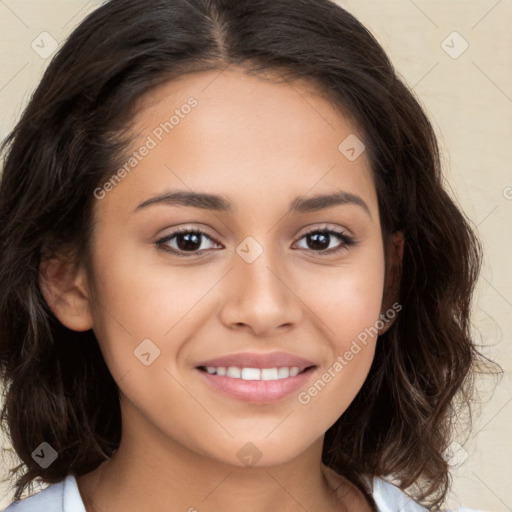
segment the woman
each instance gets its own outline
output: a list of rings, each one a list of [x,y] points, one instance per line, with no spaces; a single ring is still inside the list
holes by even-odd
[[[5,145],[6,160],[0,188],[0,298],[1,364],[8,389],[3,414],[9,436],[27,471],[17,480],[16,499],[36,476],[53,486],[6,509],[21,512],[38,509],[88,512],[184,510],[421,510],[441,506],[448,488],[449,470],[444,453],[450,442],[454,400],[469,399],[471,376],[479,356],[469,329],[470,300],[480,263],[480,247],[464,216],[443,189],[436,139],[426,116],[371,34],[347,12],[330,1],[110,0],[81,23],[55,57],[21,119]]]

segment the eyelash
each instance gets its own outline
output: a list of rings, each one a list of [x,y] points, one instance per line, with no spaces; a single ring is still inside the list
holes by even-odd
[[[201,253],[207,249],[191,252],[188,254],[184,251],[169,248],[167,243],[178,235],[186,233],[198,234],[205,237],[217,244],[219,243],[204,231],[200,229],[181,228],[158,240],[155,243],[159,249],[169,252],[179,257],[190,257]],[[305,249],[320,255],[328,254],[329,255],[335,254],[356,243],[354,239],[343,232],[325,228],[315,228],[303,234],[299,240],[301,240],[310,234],[317,233],[333,235],[339,238],[342,242],[340,246],[334,249],[327,249],[316,251],[309,249]]]

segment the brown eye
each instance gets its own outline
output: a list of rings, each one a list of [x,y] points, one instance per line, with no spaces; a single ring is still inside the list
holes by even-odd
[[[189,256],[182,253],[191,253],[188,255],[198,254],[208,249],[208,247],[203,247],[203,242],[205,238],[216,244],[216,243],[208,234],[201,230],[197,229],[181,229],[167,235],[156,242],[156,245],[160,248],[180,256]]]
[[[328,253],[331,254],[336,253],[355,243],[354,240],[343,232],[327,229],[315,229],[305,234],[301,239],[306,239],[306,245],[305,249],[311,250],[320,254]],[[335,244],[334,247],[330,244],[336,239],[341,240],[341,243]]]

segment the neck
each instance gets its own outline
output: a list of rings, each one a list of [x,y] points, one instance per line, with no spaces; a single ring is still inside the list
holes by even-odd
[[[158,430],[150,436],[144,436],[140,430],[123,428],[122,443],[110,459],[102,464],[95,470],[76,479],[87,512],[113,512],[117,510],[132,512],[147,510],[154,512],[168,512],[170,506],[175,510],[194,512],[226,511],[263,512],[270,510],[289,512],[301,510],[314,511],[370,510],[361,493],[349,482],[324,467],[321,462],[323,437],[315,442],[302,453],[290,460],[277,465],[246,467],[228,464],[191,450],[173,441]]]

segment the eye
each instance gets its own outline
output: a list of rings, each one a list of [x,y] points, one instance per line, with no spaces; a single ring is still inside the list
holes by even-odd
[[[209,240],[214,246],[223,247],[205,232],[200,229],[181,228],[158,240],[154,243],[160,248],[181,257],[186,257],[201,253],[209,248],[203,246],[203,239]],[[326,254],[334,254],[356,243],[354,239],[342,231],[338,231],[330,229],[320,229],[316,228],[303,235],[300,240],[306,239],[306,245],[310,247],[303,248],[314,252],[321,255]],[[336,238],[342,241],[333,247],[331,243]]]
[[[182,229],[177,230],[156,241],[157,246],[162,249],[180,256],[187,257],[188,255],[182,253],[191,253],[191,255],[199,253],[207,249],[209,247],[203,247],[202,238],[205,238],[213,242],[218,245],[207,233],[199,229],[182,228]]]
[[[301,237],[301,240],[306,238],[306,245],[305,249],[321,249],[319,250],[313,250],[313,252],[320,254],[333,254],[337,253],[351,245],[355,245],[355,240],[344,232],[330,229],[317,229],[319,228],[311,230]],[[336,245],[333,247],[331,243],[334,237],[342,241]]]

